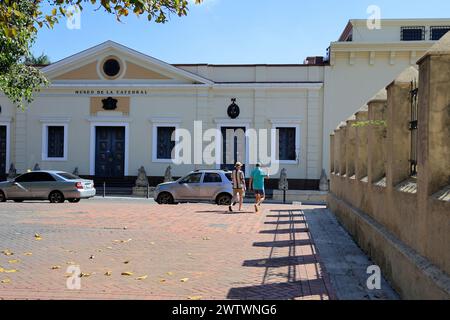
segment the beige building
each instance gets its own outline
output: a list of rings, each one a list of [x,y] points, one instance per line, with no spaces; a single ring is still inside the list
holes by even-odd
[[[139,167],[144,166],[149,176],[161,178],[173,158],[171,151],[176,143],[171,140],[172,133],[186,128],[197,142],[202,135],[193,129],[196,121],[201,121],[203,131],[216,128],[221,133],[227,130],[278,129],[279,137],[268,137],[266,148],[273,154],[279,150],[280,167],[288,169],[291,189],[317,189],[322,169],[329,171],[329,143],[327,137],[343,117],[355,111],[354,106],[360,105],[374,94],[379,87],[402,71],[406,66],[413,65],[434,42],[434,37],[450,29],[450,19],[444,20],[383,20],[381,30],[368,30],[364,20],[351,20],[338,41],[331,44],[327,58],[308,59],[308,63],[293,65],[172,65],[113,42],[109,41],[42,68],[52,84],[37,94],[34,103],[24,112],[20,111],[4,96],[0,94],[0,170],[6,173],[13,162],[19,173],[33,168],[37,162],[41,169],[54,169],[72,171],[77,168],[80,175],[100,177],[119,177],[136,176]],[[253,163],[250,155],[255,145],[247,138],[234,150],[227,150],[226,135],[218,135],[217,139],[204,141],[201,145],[192,144],[192,164],[173,166],[172,175],[181,176],[193,169],[206,167],[221,168],[226,156],[240,160],[250,169]],[[208,165],[194,158],[194,150],[203,149],[211,144],[215,146],[215,164]]]

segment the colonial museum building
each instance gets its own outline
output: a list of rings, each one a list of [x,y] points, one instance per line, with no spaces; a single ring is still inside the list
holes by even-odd
[[[204,164],[194,160],[195,146],[192,151],[192,164],[173,165],[172,161],[174,144],[172,134],[184,129],[191,133],[193,140],[202,138],[202,133],[211,128],[223,133],[227,130],[278,129],[278,135],[268,141],[268,152],[277,150],[280,168],[286,168],[291,189],[317,189],[322,171],[329,172],[329,135],[340,122],[358,109],[388,82],[407,67],[413,65],[450,27],[450,19],[416,20],[382,20],[381,29],[369,30],[365,20],[351,20],[338,41],[331,43],[326,57],[308,57],[303,64],[275,65],[250,65],[170,64],[111,41],[106,42],[42,68],[51,82],[50,86],[37,93],[34,102],[23,111],[12,104],[5,95],[0,95],[0,171],[6,175],[12,163],[19,174],[35,167],[73,172],[77,168],[79,175],[100,178],[123,178],[137,175],[139,167],[144,166],[149,177],[162,177],[168,166],[172,165],[173,176],[180,176],[199,168],[221,168],[227,153],[236,156],[226,145],[227,134],[222,134],[215,142],[216,164]],[[248,154],[253,145],[245,138],[241,147],[247,152],[243,159],[246,170],[253,167]],[[200,150],[208,145],[208,141],[202,141]],[[201,124],[202,132],[193,130]]]

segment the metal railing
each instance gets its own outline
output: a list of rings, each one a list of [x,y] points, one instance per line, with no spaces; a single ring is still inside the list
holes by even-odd
[[[410,160],[409,158],[410,166],[410,176],[416,176],[417,174],[418,166],[417,162],[418,156],[418,88],[417,81],[415,80],[411,82],[410,98],[411,116],[411,121],[409,122],[410,138]]]

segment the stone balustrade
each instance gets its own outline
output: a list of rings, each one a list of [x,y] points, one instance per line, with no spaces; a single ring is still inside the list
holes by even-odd
[[[412,66],[406,70],[384,89],[379,92],[351,117],[340,124],[331,136],[331,168],[329,206],[346,229],[381,268],[383,272],[403,298],[416,299],[450,299],[450,32],[418,62],[418,70]],[[417,131],[410,129],[414,127],[415,110],[412,106],[414,83],[418,83]],[[417,164],[417,175],[412,169],[412,160]],[[414,140],[415,131],[418,139]]]

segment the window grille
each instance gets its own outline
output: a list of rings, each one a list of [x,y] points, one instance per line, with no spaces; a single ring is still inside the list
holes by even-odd
[[[404,41],[421,41],[425,40],[425,27],[402,27],[401,30],[401,40]]]

